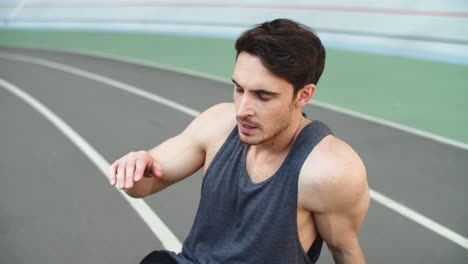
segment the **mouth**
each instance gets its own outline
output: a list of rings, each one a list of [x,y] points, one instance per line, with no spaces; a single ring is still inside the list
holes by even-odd
[[[253,132],[257,129],[257,127],[247,123],[239,122],[239,127],[242,132],[245,133],[249,134]]]

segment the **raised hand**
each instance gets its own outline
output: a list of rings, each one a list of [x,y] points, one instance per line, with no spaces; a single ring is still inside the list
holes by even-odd
[[[160,166],[147,151],[140,151],[136,152],[131,152],[117,160],[109,167],[108,178],[111,185],[117,185],[121,190],[133,188],[135,182],[140,181],[143,177],[154,178],[152,177],[161,178],[163,174],[162,170]]]

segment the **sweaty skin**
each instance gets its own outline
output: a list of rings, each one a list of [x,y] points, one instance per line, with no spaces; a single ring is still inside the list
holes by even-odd
[[[195,118],[183,132],[148,151],[131,152],[113,163],[109,170],[109,180],[112,185],[117,185],[133,197],[145,197],[161,190],[189,176],[202,167],[205,172],[233,128],[238,125],[239,138],[243,142],[249,144],[246,157],[246,168],[249,176],[253,182],[261,182],[272,176],[284,160],[299,132],[311,121],[302,116],[302,109],[313,97],[316,85],[310,84],[305,86],[294,96],[292,84],[274,75],[265,68],[258,57],[242,52],[238,56],[232,78],[234,85],[234,103],[224,103],[213,106]],[[312,151],[304,163],[299,176],[297,219],[300,240],[304,250],[308,251],[319,232],[327,244],[336,263],[366,263],[359,243],[358,232],[369,207],[369,194],[365,167],[360,158],[350,146],[332,135],[328,135]]]

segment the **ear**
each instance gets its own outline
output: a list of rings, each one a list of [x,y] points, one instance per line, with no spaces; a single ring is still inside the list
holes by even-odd
[[[296,96],[296,100],[295,104],[296,106],[301,108],[307,104],[312,98],[314,95],[316,87],[315,84],[307,84],[300,90],[298,92]]]

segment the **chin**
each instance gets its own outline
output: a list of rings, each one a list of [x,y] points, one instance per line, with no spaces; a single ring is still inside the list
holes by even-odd
[[[262,138],[258,136],[248,136],[244,134],[240,131],[239,132],[239,138],[242,143],[250,145],[257,145],[263,143],[265,140]]]

